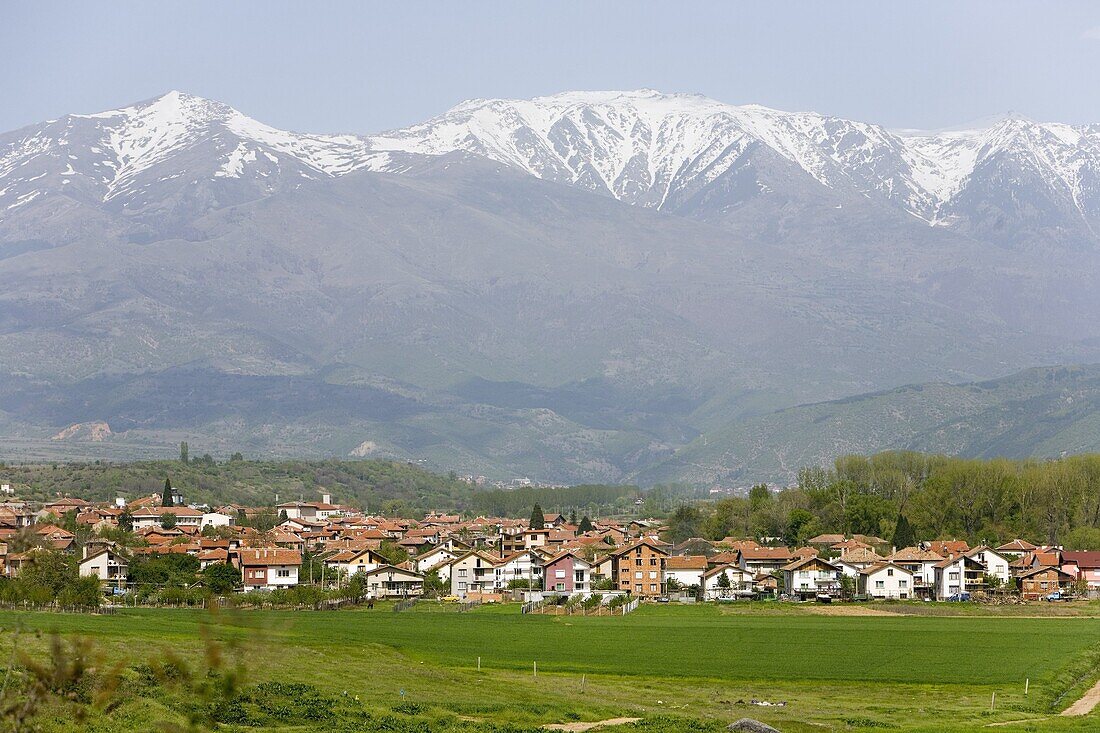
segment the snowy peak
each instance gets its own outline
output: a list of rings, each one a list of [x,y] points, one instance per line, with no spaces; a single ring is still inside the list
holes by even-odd
[[[570,92],[528,99],[471,99],[426,122],[372,136],[302,134],[275,129],[222,103],[176,91],[117,110],[66,117],[0,136],[0,218],[42,197],[62,194],[84,202],[154,212],[165,195],[195,199],[208,208],[266,195],[319,178],[339,176],[358,170],[399,173],[409,169],[409,156],[479,155],[547,180],[587,189],[631,204],[709,220],[720,220],[754,201],[828,201],[831,210],[853,200],[892,210],[926,223],[1010,242],[1016,236],[1095,239],[1100,227],[1100,127],[1041,123],[1013,114],[962,129],[934,131],[891,130],[878,125],[808,112],[786,112],[758,105],[731,105],[697,94],[672,94],[645,90]]]
[[[125,208],[143,207],[157,199],[154,191],[235,179],[250,185],[254,195],[265,195],[312,178],[336,176],[367,166],[385,170],[389,156],[372,152],[363,137],[301,134],[279,130],[252,119],[223,103],[173,90],[161,96],[115,110],[91,114],[75,114],[0,136],[0,216],[42,197],[60,193],[89,202],[120,204]],[[223,202],[232,203],[245,194],[238,191]]]

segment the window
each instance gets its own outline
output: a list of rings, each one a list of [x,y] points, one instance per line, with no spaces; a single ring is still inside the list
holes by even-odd
[[[565,576],[565,570],[563,569],[557,569],[559,570],[555,570],[555,578],[564,578]]]
[[[658,574],[654,571],[649,572],[649,578],[652,579],[656,579]]]
[[[458,588],[459,592],[465,592],[467,589],[467,583],[463,582],[459,582],[458,584]]]
[[[641,566],[643,563],[641,558],[637,558],[635,561],[636,566]]]
[[[575,583],[583,583],[585,580],[584,573],[583,569],[575,572]]]
[[[557,583],[555,586],[555,590],[560,591],[564,591],[565,589],[565,584],[563,583]]]
[[[650,558],[650,565],[655,567],[658,563],[657,558]]]
[[[467,570],[464,568],[460,568],[458,571],[458,577],[463,578],[467,577]]]
[[[277,572],[277,576],[281,578],[290,578],[290,569],[279,569]]]
[[[900,579],[898,583],[899,588],[907,588],[907,581],[903,579]]]
[[[642,571],[637,571],[635,574],[635,579],[639,579],[643,578],[644,574]]]
[[[876,582],[875,580],[875,588],[878,589],[884,589],[885,585],[885,582],[881,580],[877,580]]]
[[[887,569],[887,574],[890,578],[891,577],[894,575],[894,572],[892,568],[888,568],[890,569]]]
[[[639,593],[642,591],[642,584],[635,584],[635,591]]]
[[[955,581],[959,580],[959,573],[957,572],[952,572],[950,573],[949,574],[949,580]]]
[[[651,592],[656,592],[657,590],[657,584],[651,584],[650,587]]]

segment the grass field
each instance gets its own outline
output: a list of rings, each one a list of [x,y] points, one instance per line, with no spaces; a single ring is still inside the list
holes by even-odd
[[[516,606],[482,607],[466,614],[425,602],[400,615],[386,609],[323,612],[138,610],[106,616],[0,613],[5,645],[15,629],[91,637],[108,657],[134,664],[166,648],[198,653],[204,627],[216,638],[241,646],[251,682],[277,680],[314,685],[324,697],[355,700],[372,716],[347,730],[444,730],[490,730],[495,723],[530,729],[546,723],[631,716],[644,718],[637,728],[652,730],[717,729],[740,717],[754,717],[788,731],[856,730],[963,731],[1016,720],[1000,730],[1099,730],[1100,712],[1081,718],[1049,718],[1082,694],[1100,674],[1100,619],[1090,606],[1031,618],[1014,609],[994,609],[981,616],[939,605],[945,615],[871,615],[822,615],[791,606],[719,608],[647,606],[626,617],[521,616]],[[170,719],[181,714],[167,699],[135,695],[101,730],[148,730],[150,719]],[[339,726],[267,717],[264,730],[337,730]],[[759,707],[746,704],[750,699],[787,702],[785,707]],[[44,643],[24,633],[22,643]],[[995,691],[996,711],[988,710]]]

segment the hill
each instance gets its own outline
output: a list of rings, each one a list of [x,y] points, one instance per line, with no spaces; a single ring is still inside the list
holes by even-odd
[[[956,384],[938,383],[918,384],[832,401],[804,405],[734,422],[700,437],[663,464],[637,477],[643,483],[675,479],[700,483],[719,482],[791,481],[802,467],[830,464],[837,456],[899,449],[973,457],[1052,457],[1100,450],[1100,365],[1034,368],[997,380]]]

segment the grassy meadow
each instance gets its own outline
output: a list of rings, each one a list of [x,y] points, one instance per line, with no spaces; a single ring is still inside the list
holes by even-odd
[[[1100,727],[1100,712],[1081,718],[1050,717],[1081,695],[1100,675],[1100,618],[1090,605],[1048,616],[998,608],[981,615],[936,603],[942,615],[901,613],[914,605],[854,615],[777,604],[677,606],[645,606],[627,617],[522,616],[517,606],[484,606],[466,613],[425,601],[409,611],[395,614],[389,607],[331,612],[136,610],[101,616],[0,612],[0,643],[9,648],[18,633],[20,644],[45,649],[50,631],[91,639],[106,665],[118,664],[127,698],[117,709],[85,721],[88,730],[135,731],[186,720],[189,704],[169,684],[149,673],[148,660],[164,657],[203,658],[206,638],[247,670],[242,688],[218,717],[224,730],[344,730],[455,731],[528,730],[547,724],[630,716],[643,721],[617,730],[718,730],[739,717],[754,717],[787,732],[864,730],[965,731],[999,722],[1001,730],[1084,731]],[[47,730],[72,730],[59,709]],[[788,703],[772,707],[750,705],[753,699]]]

